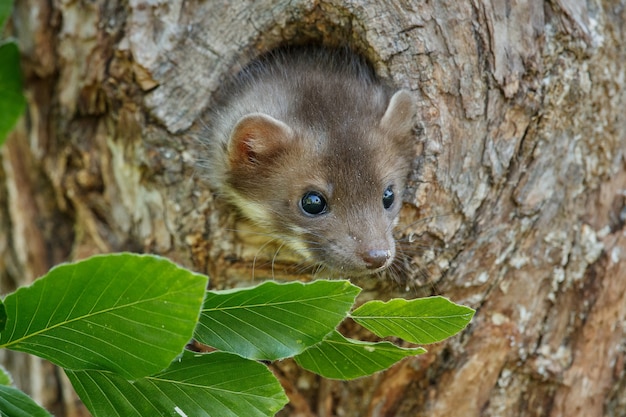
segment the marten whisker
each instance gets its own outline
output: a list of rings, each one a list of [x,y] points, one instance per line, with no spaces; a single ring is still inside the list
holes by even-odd
[[[272,278],[275,279],[275,264],[278,254],[285,244],[286,243],[282,243],[276,250],[273,257],[272,256],[271,268]]]
[[[269,240],[262,245],[257,251],[255,254],[252,265],[252,280],[255,281],[255,269],[257,261],[258,256],[262,251],[262,250],[274,241],[276,240],[274,239],[270,240]]]
[[[401,232],[402,232],[410,228],[419,224],[428,222],[429,221],[445,217],[447,217],[455,215],[455,213],[451,212],[450,213],[446,213],[428,216],[422,217],[418,219],[411,223],[405,225],[401,225],[403,226],[397,230]]]

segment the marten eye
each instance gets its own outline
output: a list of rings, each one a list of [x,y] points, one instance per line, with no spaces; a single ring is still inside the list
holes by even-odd
[[[320,192],[313,191],[309,191],[303,195],[300,202],[300,206],[303,211],[308,215],[313,216],[324,214],[327,210],[327,203],[325,199]]]
[[[394,201],[394,193],[392,187],[393,186],[388,186],[383,193],[383,200],[382,198],[384,209],[389,209],[392,205]]]

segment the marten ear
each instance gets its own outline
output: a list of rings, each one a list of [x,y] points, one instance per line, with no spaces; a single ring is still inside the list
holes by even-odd
[[[237,123],[232,131],[228,148],[229,160],[231,165],[257,165],[263,161],[270,159],[286,147],[293,135],[292,129],[284,123],[268,115],[260,113],[252,113],[241,118]]]
[[[416,107],[412,95],[406,90],[398,90],[392,97],[385,113],[381,120],[379,125],[383,130],[396,137],[407,137],[411,132],[414,126],[414,120],[416,111]]]

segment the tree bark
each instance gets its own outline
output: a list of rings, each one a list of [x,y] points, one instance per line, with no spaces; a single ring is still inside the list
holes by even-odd
[[[482,0],[437,2],[272,0],[254,1],[140,1],[55,2],[19,0],[9,27],[21,47],[29,110],[0,152],[0,276],[3,294],[30,282],[58,263],[100,253],[126,250],[157,253],[210,275],[212,289],[248,284],[267,278],[308,279],[262,243],[246,237],[243,224],[214,197],[193,164],[202,151],[193,138],[207,120],[205,114],[214,104],[214,92],[223,80],[259,53],[287,43],[347,44],[368,58],[382,77],[412,91],[418,103],[415,164],[398,229],[404,238],[405,266],[391,279],[377,277],[357,279],[367,298],[412,297],[437,293],[478,310],[465,333],[428,349],[430,353],[405,360],[384,373],[352,382],[323,381],[287,361],[273,366],[292,401],[280,416],[626,416],[626,111],[626,6],[619,0],[490,1]],[[62,374],[43,361],[5,352],[2,358],[19,385],[58,416],[87,416]]]

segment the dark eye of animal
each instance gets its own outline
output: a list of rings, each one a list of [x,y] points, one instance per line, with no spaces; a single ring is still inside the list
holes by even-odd
[[[328,210],[327,203],[325,199],[321,193],[314,191],[310,191],[305,193],[302,197],[300,202],[300,206],[304,213],[310,216],[315,216],[323,214]]]
[[[384,209],[389,209],[392,205],[394,201],[394,193],[392,187],[393,186],[388,186],[383,193],[383,200],[382,198]]]

